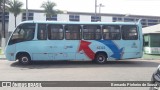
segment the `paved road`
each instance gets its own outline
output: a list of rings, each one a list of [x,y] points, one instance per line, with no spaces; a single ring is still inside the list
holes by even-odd
[[[4,60],[0,60],[0,81],[45,81],[94,81],[148,81],[152,78],[151,77],[152,74],[160,63],[160,60],[133,60],[127,61],[129,60],[123,61],[111,61],[106,64],[102,65],[96,64],[89,62],[63,62],[65,61],[57,62],[35,62],[31,65],[25,66],[21,65],[17,62],[12,62]],[[134,89],[141,90],[148,90],[148,87],[138,87],[132,88],[134,87],[126,88],[121,87],[119,88],[108,88],[102,87],[104,88],[92,87],[85,88],[83,87],[70,87],[68,88],[54,88],[57,90],[65,90],[63,89],[72,90],[99,90],[107,90],[105,89],[112,90],[136,90]],[[17,90],[23,88],[12,88],[12,90]],[[2,90],[7,90],[10,88],[2,88]],[[46,90],[46,88],[41,88],[38,90]],[[53,90],[53,88],[47,88],[47,90]],[[33,88],[31,88],[35,90],[37,89]]]

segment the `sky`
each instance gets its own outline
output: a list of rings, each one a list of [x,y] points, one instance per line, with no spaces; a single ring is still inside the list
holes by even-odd
[[[160,16],[160,0],[97,0],[97,4],[101,4],[100,3],[104,5],[104,7],[101,7],[101,13],[111,13],[118,14],[135,15],[147,15],[156,16]],[[54,8],[64,11],[68,11],[81,12],[95,12],[95,0],[49,0],[54,2],[58,5]],[[28,8],[31,9],[42,9],[44,8],[40,8],[41,4],[48,0],[28,0]],[[24,4],[23,8],[27,7],[26,6],[26,0],[19,0],[22,1]],[[99,8],[97,8],[97,13],[99,13]]]

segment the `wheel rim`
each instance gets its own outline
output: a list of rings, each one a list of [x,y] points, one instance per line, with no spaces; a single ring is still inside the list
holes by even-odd
[[[105,57],[103,56],[98,56],[97,58],[98,62],[102,63],[105,62]]]
[[[29,61],[30,60],[26,57],[22,57],[22,61],[21,59],[22,63],[28,63]]]

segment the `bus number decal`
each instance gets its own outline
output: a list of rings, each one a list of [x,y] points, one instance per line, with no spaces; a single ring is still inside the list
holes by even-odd
[[[123,55],[123,52],[124,48],[120,48],[111,40],[97,40],[97,41],[102,43],[109,48],[110,48],[113,53],[111,56],[112,57],[116,59],[121,59]]]
[[[97,49],[105,49],[105,46],[97,46]]]

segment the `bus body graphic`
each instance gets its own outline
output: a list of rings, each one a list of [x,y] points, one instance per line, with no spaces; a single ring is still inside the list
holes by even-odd
[[[7,43],[5,50],[5,54],[7,59],[11,61],[19,60],[20,62],[21,63],[26,64],[30,62],[31,61],[40,61],[57,60],[61,60],[84,61],[92,61],[94,60],[99,63],[104,63],[109,60],[121,60],[126,59],[141,58],[143,53],[142,51],[143,45],[142,27],[140,22],[134,23],[136,22],[60,22],[46,21],[42,22],[38,21],[25,21],[18,25],[15,30],[10,37]]]
[[[111,56],[112,57],[116,59],[121,59],[123,53],[123,49],[125,48],[119,48],[113,41],[109,40],[105,41],[107,40],[100,40],[99,42],[103,43],[105,45],[110,48],[113,53]]]
[[[78,52],[83,51],[84,51],[84,52],[92,61],[94,59],[95,55],[95,53],[91,50],[89,46],[91,43],[92,42],[89,42],[81,40],[80,42],[80,46]]]

